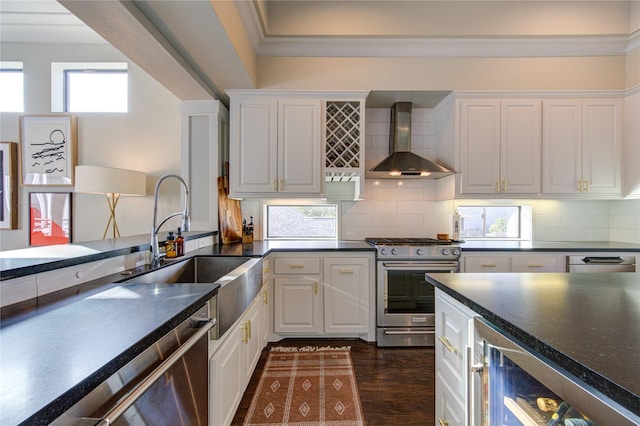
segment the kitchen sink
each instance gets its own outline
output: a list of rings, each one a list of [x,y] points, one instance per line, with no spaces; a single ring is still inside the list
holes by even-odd
[[[147,273],[125,281],[125,282],[146,283],[211,283],[216,282],[242,265],[252,259],[248,257],[194,257],[183,261],[169,262],[162,266]]]
[[[171,262],[144,274],[122,281],[126,283],[143,283],[156,284],[179,283],[220,283],[220,288],[216,297],[216,306],[211,306],[212,315],[216,316],[218,321],[217,330],[217,337],[222,336],[244,312],[260,290],[262,283],[262,259],[247,257],[212,257],[202,256]]]

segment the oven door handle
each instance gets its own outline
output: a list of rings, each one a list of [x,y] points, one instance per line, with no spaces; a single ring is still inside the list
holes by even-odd
[[[435,330],[407,330],[403,331],[395,330],[384,330],[384,334],[387,335],[428,335],[435,334]]]

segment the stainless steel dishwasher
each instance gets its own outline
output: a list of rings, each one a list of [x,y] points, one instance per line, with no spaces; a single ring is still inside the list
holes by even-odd
[[[600,272],[636,272],[636,259],[635,255],[622,255],[604,256],[600,255],[596,256],[580,255],[574,256],[567,256],[567,271],[570,272],[589,273]]]
[[[210,318],[209,307],[205,306],[112,375],[52,423],[52,426],[68,425],[81,426],[89,425],[166,426],[184,425],[203,426],[208,425],[208,351],[209,331],[215,324],[217,320]]]

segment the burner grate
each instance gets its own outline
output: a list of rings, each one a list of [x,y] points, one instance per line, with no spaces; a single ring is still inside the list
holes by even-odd
[[[366,238],[365,241],[369,244],[373,246],[384,244],[385,245],[393,245],[416,246],[443,245],[449,245],[455,243],[450,240],[441,240],[430,238],[371,238]]]

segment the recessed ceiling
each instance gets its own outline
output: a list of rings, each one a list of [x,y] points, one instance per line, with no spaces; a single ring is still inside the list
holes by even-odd
[[[105,44],[105,40],[89,27],[55,0],[0,0],[0,39],[4,42],[58,43],[83,43],[93,44],[98,43]]]

